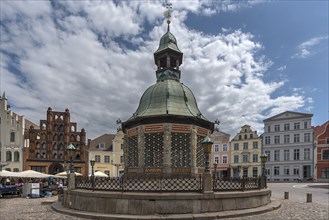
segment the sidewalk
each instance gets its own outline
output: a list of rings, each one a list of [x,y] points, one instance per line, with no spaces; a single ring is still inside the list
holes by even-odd
[[[84,219],[76,217],[64,215],[56,212],[52,210],[51,205],[51,201],[57,201],[57,196],[53,196],[55,197],[47,198],[28,199],[24,198],[6,198],[0,199],[0,216],[1,220],[35,219],[46,220],[73,220]],[[284,220],[288,219],[299,220],[329,220],[329,209],[326,205],[314,203],[299,202],[295,202],[290,200],[280,200],[281,204],[281,208],[273,211],[262,214],[257,215],[234,218],[226,218],[233,220],[280,220],[280,219]]]

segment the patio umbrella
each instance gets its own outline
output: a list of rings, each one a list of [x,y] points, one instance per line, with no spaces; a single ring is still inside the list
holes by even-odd
[[[47,178],[51,176],[53,175],[51,175],[42,173],[32,170],[28,170],[21,172],[17,173],[18,175],[18,177],[27,178]]]
[[[95,177],[108,177],[108,175],[100,171],[98,171],[94,173]]]
[[[53,176],[57,177],[61,177],[66,176],[69,174],[65,171],[58,173],[55,175]],[[75,173],[75,176],[82,176],[82,174],[77,172],[73,172]]]
[[[14,172],[3,170],[1,171],[0,172],[0,177],[19,177],[19,172]]]

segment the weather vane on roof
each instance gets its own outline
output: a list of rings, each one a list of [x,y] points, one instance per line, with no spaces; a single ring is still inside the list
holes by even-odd
[[[167,3],[166,6],[166,12],[165,10],[164,14],[167,19],[167,23],[169,28],[169,25],[171,21],[170,21],[172,10],[172,4],[171,3]]]

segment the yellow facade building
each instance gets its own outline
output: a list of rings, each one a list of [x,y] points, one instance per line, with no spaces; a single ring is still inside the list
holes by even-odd
[[[124,133],[120,130],[115,134],[105,134],[98,137],[90,141],[89,148],[89,160],[93,158],[95,160],[94,171],[100,171],[107,174],[111,177],[116,177],[120,176],[120,174],[124,172],[123,149],[123,143]],[[89,176],[91,173],[91,167],[90,165]]]
[[[231,155],[231,163],[230,167],[232,176],[235,177],[258,177],[261,173],[261,163],[260,159],[261,153],[261,147],[262,139],[257,135],[257,131],[252,131],[249,125],[245,125],[241,127],[240,132],[232,139],[230,143]]]

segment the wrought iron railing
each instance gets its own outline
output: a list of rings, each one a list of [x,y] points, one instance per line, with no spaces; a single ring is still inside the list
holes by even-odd
[[[195,192],[202,191],[202,180],[201,176],[197,176],[193,177],[139,177],[129,178],[107,177],[96,177],[94,180],[94,190],[120,191],[135,191],[158,192]],[[93,189],[93,177],[75,177],[75,184],[76,188],[85,189]]]
[[[262,184],[262,181],[265,179],[261,177],[244,177],[242,178],[214,178],[213,181],[213,191],[236,191],[255,190],[265,188],[266,188],[266,184]]]

